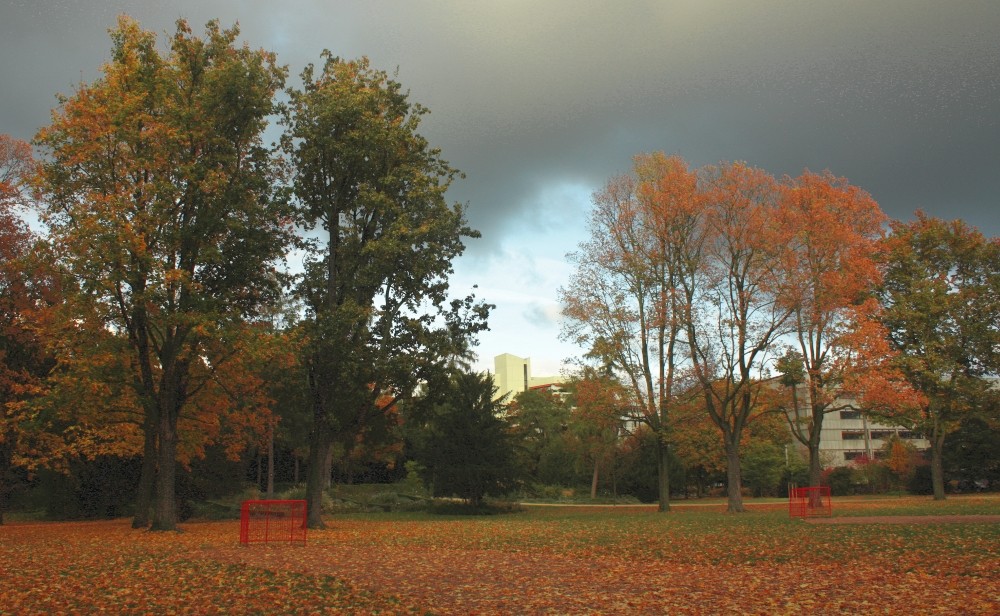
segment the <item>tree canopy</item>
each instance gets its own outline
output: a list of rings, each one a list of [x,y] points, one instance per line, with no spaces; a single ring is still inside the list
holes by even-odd
[[[448,204],[444,193],[457,174],[416,130],[426,109],[409,101],[400,84],[385,73],[371,68],[367,59],[345,61],[326,53],[320,71],[310,64],[302,73],[303,89],[291,89],[285,119],[284,147],[294,170],[292,186],[299,224],[321,235],[306,242],[305,272],[297,289],[307,308],[308,366],[313,405],[308,491],[311,526],[321,526],[320,496],[328,474],[331,447],[338,441],[347,452],[365,426],[384,417],[388,405],[413,393],[418,383],[446,366],[448,358],[465,354],[475,333],[483,328],[490,307],[471,298],[448,301],[451,261],[464,251],[463,238],[479,236],[467,226],[462,206]]]
[[[943,221],[918,212],[913,222],[892,222],[892,234],[887,238],[883,281],[878,293],[883,307],[882,320],[893,348],[898,352],[894,362],[909,384],[922,398],[919,408],[908,419],[930,439],[932,456],[932,479],[935,499],[944,499],[942,452],[946,437],[959,428],[962,419],[972,411],[989,405],[1000,370],[1000,240],[987,238],[961,221]],[[896,417],[906,421],[906,415]]]
[[[276,165],[261,138],[285,75],[271,53],[236,45],[238,28],[224,29],[209,21],[204,38],[195,36],[185,21],[179,21],[168,52],[158,50],[155,35],[123,16],[112,33],[112,55],[96,82],[79,85],[71,96],[63,98],[50,123],[35,138],[46,154],[39,179],[46,221],[62,262],[78,279],[82,299],[91,302],[106,327],[128,338],[133,385],[146,417],[142,495],[148,494],[156,476],[155,529],[173,529],[176,523],[174,489],[179,417],[190,410],[189,402],[227,357],[217,344],[233,326],[253,317],[280,292],[276,266],[286,252],[291,230],[286,212],[275,198]],[[148,506],[140,500],[135,523],[145,525]]]

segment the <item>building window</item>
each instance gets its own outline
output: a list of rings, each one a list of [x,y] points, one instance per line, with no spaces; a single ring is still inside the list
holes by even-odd
[[[861,412],[856,410],[841,410],[839,413],[840,419],[844,420],[859,419],[861,418]]]
[[[863,431],[842,431],[841,436],[842,440],[864,440],[864,435]]]

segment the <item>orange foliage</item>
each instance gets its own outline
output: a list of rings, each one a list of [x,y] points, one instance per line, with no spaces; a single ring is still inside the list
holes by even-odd
[[[6,215],[7,210],[13,206],[24,205],[26,200],[26,183],[33,171],[35,165],[29,144],[21,140],[15,139],[5,134],[0,134],[0,210]]]

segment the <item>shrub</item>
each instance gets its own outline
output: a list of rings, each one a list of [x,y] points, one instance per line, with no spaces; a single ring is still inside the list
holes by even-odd
[[[830,469],[825,473],[825,481],[830,487],[832,496],[846,496],[854,493],[855,489],[855,471],[847,466]]]
[[[492,515],[516,513],[524,511],[523,507],[517,503],[502,501],[483,500],[477,503],[468,501],[446,500],[436,500],[431,503],[429,511],[434,514],[445,515]]]

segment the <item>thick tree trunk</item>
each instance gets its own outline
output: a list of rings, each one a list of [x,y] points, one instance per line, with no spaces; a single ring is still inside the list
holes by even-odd
[[[809,486],[819,486],[821,481],[822,471],[822,467],[818,442],[809,444]]]
[[[667,513],[670,509],[670,504],[669,500],[670,492],[669,465],[669,448],[667,444],[662,441],[662,437],[657,439],[658,467],[658,484],[659,500],[658,511]]]
[[[330,439],[321,434],[313,434],[307,471],[306,495],[308,514],[307,524],[309,528],[319,529],[326,528],[322,518],[322,503],[324,490],[328,483],[327,462],[331,449],[331,443]]]
[[[176,421],[170,412],[163,412],[159,422],[160,429],[158,436],[158,465],[156,481],[156,494],[153,519],[151,529],[155,531],[173,531],[177,529],[177,507],[175,491],[176,479],[176,448],[177,444]]]
[[[726,442],[727,468],[727,491],[728,501],[727,512],[734,513],[740,513],[745,511],[742,494],[741,468],[738,444],[734,444]]]
[[[821,485],[822,467],[820,455],[818,438],[814,442],[810,442],[809,449],[810,449],[809,470],[809,487],[817,487]],[[813,490],[809,492],[810,496],[810,501],[809,506],[813,508],[818,508],[822,506],[821,493],[817,490]]]
[[[939,435],[932,435],[931,448],[931,474],[934,500],[946,500],[944,480],[942,451],[944,438],[943,434]]]
[[[810,486],[819,486],[821,481],[822,465],[820,454],[820,445],[823,421],[825,416],[824,411],[824,406],[813,404],[811,408],[811,421],[808,448],[809,448],[809,478]],[[815,400],[816,394],[812,394],[811,398]]]
[[[133,529],[148,528],[150,524],[150,516],[155,490],[157,462],[157,432],[158,428],[154,415],[147,410],[143,428],[144,432],[144,442],[142,462],[136,496],[135,514],[132,523]]]

